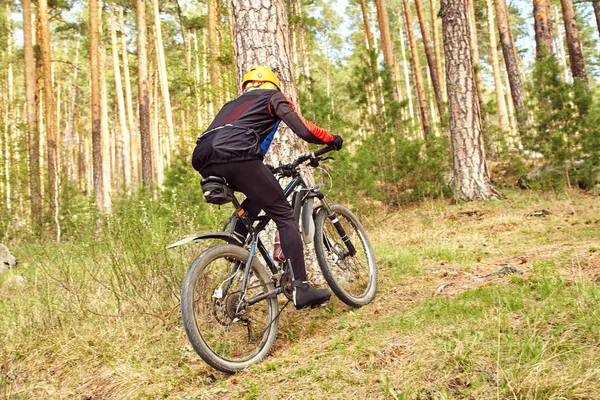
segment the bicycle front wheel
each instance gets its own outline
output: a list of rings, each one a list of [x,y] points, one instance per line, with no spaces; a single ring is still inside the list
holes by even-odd
[[[247,281],[247,293],[242,300],[242,284],[245,266],[248,260],[249,252],[241,247],[227,244],[210,247],[196,258],[191,265],[184,279],[181,298],[181,308],[184,327],[190,342],[201,358],[215,369],[229,373],[234,373],[258,362],[268,355],[276,337],[278,325],[278,305],[276,296],[266,298],[251,305],[247,305],[246,301],[274,290],[272,282],[266,269],[258,260],[254,259]]]
[[[319,265],[328,284],[339,299],[348,305],[356,307],[370,303],[374,299],[377,283],[377,273],[374,252],[364,229],[354,214],[347,208],[338,204],[330,204],[331,209],[337,214],[337,218],[349,240],[355,249],[355,253],[351,254],[335,226],[333,221],[328,218],[327,212],[323,207],[318,211],[315,220],[315,249]]]

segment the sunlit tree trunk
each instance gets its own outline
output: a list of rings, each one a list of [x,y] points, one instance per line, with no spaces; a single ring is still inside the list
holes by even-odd
[[[514,105],[520,133],[523,134],[523,130],[528,124],[528,118],[525,106],[523,84],[522,86],[521,75],[516,52],[513,35],[510,26],[508,8],[505,0],[494,0],[496,8],[496,18],[506,67],[509,78],[511,93]]]
[[[379,25],[382,50],[384,58],[384,62],[390,71],[392,82],[394,100],[401,100],[401,92],[399,84],[399,71],[395,59],[393,51],[393,46],[390,31],[386,0],[375,0]]]
[[[98,60],[100,97],[102,149],[102,166],[104,211],[110,213],[112,198],[111,200],[113,179],[119,177],[112,173],[115,171],[114,164],[114,154],[113,150],[114,140],[111,139],[111,134],[108,123],[108,100],[106,82],[106,47],[103,39],[104,35],[103,26],[103,7],[101,1],[98,10],[100,23],[99,28]]]
[[[511,133],[511,127],[504,94],[500,65],[500,61],[497,46],[497,42],[496,31],[494,21],[494,13],[492,0],[486,0],[488,26],[490,57],[492,68],[496,101],[497,105],[498,121],[501,130],[510,137]]]
[[[170,164],[172,146],[175,140],[174,137],[174,127],[168,82],[168,78],[165,59],[161,25],[158,3],[158,0],[152,0],[154,11],[155,30],[157,55],[157,67],[159,74],[161,92],[165,111],[165,116],[170,147],[166,153],[167,164]]]
[[[31,202],[31,210],[32,226],[35,232],[39,232],[39,228],[41,224],[42,210],[41,182],[40,167],[40,141],[38,127],[38,112],[35,98],[36,92],[36,84],[35,63],[33,43],[32,17],[31,0],[22,0],[23,17],[24,51],[24,73],[26,104],[26,128],[28,136],[29,148],[29,179]]]
[[[413,0],[416,8],[417,16],[421,30],[424,48],[430,74],[429,74],[432,84],[438,110],[440,116],[444,116],[444,97],[441,90],[441,85],[437,68],[434,51],[431,44],[431,40],[424,12],[423,12],[421,0]]]
[[[373,37],[371,32],[369,18],[365,0],[360,0],[363,19],[363,25],[366,41],[366,45],[368,52],[368,65],[373,83],[367,86],[367,91],[369,91],[369,107],[367,108],[371,115],[376,116],[380,116],[384,106],[381,99],[380,75],[379,70],[377,65],[376,54],[374,47]]]
[[[552,51],[552,43],[553,39],[552,30],[552,21],[550,13],[550,0],[533,0],[533,10],[536,46],[536,56],[539,60],[544,52],[551,53]]]
[[[485,156],[485,151],[481,129],[480,109],[477,97],[471,56],[468,12],[466,2],[451,0],[441,0],[441,9],[448,90],[449,119],[451,138],[454,178],[453,194],[455,201],[485,200],[501,198],[500,194],[492,187]]]
[[[485,104],[483,79],[482,79],[480,59],[479,47],[477,29],[476,18],[474,4],[474,0],[468,0],[468,4],[470,35],[470,41],[472,56],[473,65],[475,76],[477,95],[480,105],[481,106]]]
[[[120,65],[118,51],[118,42],[116,29],[115,8],[114,2],[111,1],[109,9],[110,15],[111,37],[113,64],[117,104],[117,108],[119,116],[119,125],[121,133],[120,137],[121,141],[122,162],[124,185],[127,191],[130,191],[131,180],[130,135],[127,122],[125,103],[120,70]]]
[[[404,18],[400,17],[398,22],[399,28],[399,35],[401,50],[402,60],[402,64],[408,102],[408,108],[410,120],[413,125],[415,121],[415,115],[414,110],[410,76],[408,62],[406,54],[404,34],[403,23],[403,19]]]
[[[412,14],[410,9],[410,5],[407,0],[403,0],[403,7],[409,42],[412,57],[411,57],[418,101],[420,114],[423,130],[423,135],[424,139],[427,139],[430,130],[429,115],[427,108],[427,102],[419,57],[419,53],[415,36],[413,32],[413,26]]]
[[[443,62],[442,50],[442,46],[441,41],[439,37],[438,18],[438,9],[436,6],[436,0],[430,0],[430,7],[431,21],[433,42],[436,61],[436,65],[438,73],[438,78],[440,82],[443,96],[444,103],[448,102],[447,101],[447,93],[445,79],[442,62]]]
[[[600,1],[592,1],[592,4],[594,11],[597,27],[600,36]]]
[[[7,30],[6,35],[7,41],[6,52],[5,56],[8,64],[7,69],[7,86],[3,92],[3,94],[0,98],[4,98],[5,102],[4,129],[3,151],[4,155],[4,180],[3,180],[5,195],[6,207],[9,213],[12,211],[11,166],[13,163],[10,156],[15,153],[14,148],[11,152],[11,143],[15,141],[11,137],[11,122],[12,118],[11,113],[11,106],[13,102],[12,83],[13,78],[12,71],[12,36],[10,18],[10,6],[6,2],[6,26]]]
[[[55,107],[53,93],[51,54],[50,31],[49,26],[47,0],[38,0],[38,11],[40,19],[40,31],[38,32],[43,70],[44,92],[44,114],[47,143],[48,194],[48,198],[50,211],[54,224],[54,233],[57,241],[60,240],[61,233],[58,215],[59,211],[58,194],[57,148],[57,138],[55,118]]]
[[[217,28],[220,21],[217,14],[217,0],[208,0],[208,14],[207,18],[208,26],[208,48],[209,68],[211,85],[210,86],[211,94],[210,98],[211,106],[215,113],[217,112],[218,102],[218,97],[220,85],[219,66],[218,58],[220,54],[218,43],[218,35]]]
[[[200,62],[200,57],[197,37],[198,33],[198,30],[196,30],[193,35],[194,43],[195,65],[195,79],[194,84],[195,88],[194,92],[195,92],[196,107],[197,127],[199,128],[203,128],[204,122],[202,115],[201,108],[200,79],[201,75]]]
[[[99,64],[99,23],[98,4],[97,0],[89,0],[90,26],[90,70],[91,90],[92,142],[93,176],[95,201],[98,208],[103,212],[105,207],[104,195],[103,164],[103,158],[108,155],[103,155],[102,138],[102,127],[101,96]]]
[[[133,109],[133,104],[131,84],[126,37],[123,6],[119,7],[119,25],[121,32],[121,42],[124,84],[125,94],[125,101],[127,121],[127,125],[129,133],[129,142],[128,147],[130,152],[131,176],[132,182],[139,182],[140,158],[140,140],[136,130],[135,117]]]
[[[146,9],[145,0],[137,0],[136,4],[138,39],[137,45],[138,55],[138,101],[140,129],[142,176],[142,182],[146,188],[151,189],[153,184],[153,158],[151,142],[150,121],[150,112],[148,78],[147,39],[146,14]]]
[[[588,81],[584,58],[579,39],[579,33],[576,21],[573,0],[561,0],[562,9],[566,36],[567,47],[569,55],[572,76],[574,80],[580,80],[583,84],[584,88],[588,88]]]
[[[569,82],[569,76],[567,64],[566,59],[566,52],[564,48],[564,38],[561,29],[557,28],[561,25],[560,22],[560,17],[558,7],[554,6],[553,10],[555,26],[557,27],[556,31],[557,35],[556,46],[556,51],[559,56],[559,61],[562,68],[562,75],[565,82]]]

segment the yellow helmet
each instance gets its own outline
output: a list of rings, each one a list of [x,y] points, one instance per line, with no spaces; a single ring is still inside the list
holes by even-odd
[[[279,91],[281,90],[281,86],[279,81],[275,74],[268,68],[263,66],[255,66],[257,67],[250,68],[243,78],[242,85],[242,90],[245,90],[246,86],[248,82],[256,81],[261,82],[269,82],[275,85]]]

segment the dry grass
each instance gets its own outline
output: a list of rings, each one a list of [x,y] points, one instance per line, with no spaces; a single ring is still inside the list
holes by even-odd
[[[15,399],[266,399],[277,398],[338,399],[500,399],[600,398],[600,332],[598,326],[600,303],[600,200],[578,192],[552,193],[517,192],[500,202],[451,205],[442,201],[430,201],[400,210],[383,210],[362,218],[374,244],[380,268],[379,293],[371,305],[353,310],[335,299],[328,308],[303,311],[286,309],[281,315],[280,330],[272,355],[260,364],[234,376],[211,370],[192,350],[180,325],[176,298],[144,296],[144,301],[124,297],[118,314],[98,284],[52,283],[52,265],[43,270],[33,259],[25,267],[29,284],[22,288],[6,278],[0,285],[0,315],[3,323],[0,353],[0,397]],[[523,271],[522,275],[484,277],[508,264]],[[95,295],[77,299],[78,287],[95,287]],[[69,310],[62,306],[65,295],[74,306]],[[141,303],[146,314],[135,313]],[[40,290],[44,287],[52,287],[56,292]]]

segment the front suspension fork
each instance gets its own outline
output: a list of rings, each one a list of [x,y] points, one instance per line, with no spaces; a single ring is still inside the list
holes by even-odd
[[[344,257],[349,256],[353,256],[356,254],[356,250],[350,239],[339,221],[337,217],[337,213],[334,212],[329,205],[329,204],[321,199],[323,206],[327,212],[327,216],[332,222],[337,231],[348,250],[348,252],[342,256]]]

